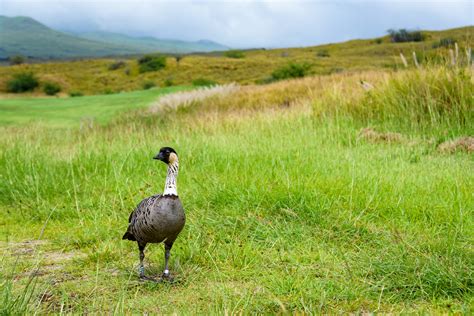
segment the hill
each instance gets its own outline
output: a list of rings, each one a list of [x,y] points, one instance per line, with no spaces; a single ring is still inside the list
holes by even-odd
[[[81,33],[76,36],[90,40],[119,45],[125,45],[132,47],[138,51],[143,53],[157,51],[165,53],[180,53],[178,54],[197,52],[202,52],[221,51],[229,49],[228,47],[209,40],[203,40],[192,42],[169,39],[159,39],[152,37],[136,37],[128,36],[123,34],[98,31],[96,32]]]
[[[291,63],[305,63],[311,66],[308,75],[325,75],[334,73],[384,69],[393,70],[404,67],[400,59],[400,52],[406,56],[411,67],[413,66],[412,53],[416,52],[419,64],[423,65],[441,58],[449,58],[448,47],[437,47],[441,40],[449,38],[459,43],[460,53],[464,56],[465,48],[472,47],[473,41],[474,27],[471,26],[442,31],[423,31],[426,38],[421,42],[392,43],[388,36],[374,39],[352,40],[347,42],[308,47],[265,50],[261,49],[243,52],[243,58],[231,58],[220,52],[187,55],[178,61],[173,57],[168,57],[166,68],[153,72],[139,73],[137,60],[130,57],[121,57],[122,67],[111,71],[110,66],[119,60],[108,58],[68,61],[0,67],[0,92],[6,92],[6,81],[15,73],[21,71],[33,71],[42,81],[53,81],[59,83],[65,92],[79,91],[85,94],[95,94],[136,90],[142,88],[145,82],[152,81],[159,86],[168,85],[190,85],[197,79],[207,79],[219,83],[236,82],[240,84],[251,84],[265,82],[274,71]]]
[[[0,16],[0,59],[4,60],[11,56],[20,54],[35,59],[59,59],[85,57],[99,57],[136,54],[159,51],[173,53],[185,53],[201,51],[223,50],[228,49],[224,46],[210,41],[189,42],[170,40],[160,40],[153,38],[135,38],[119,34],[105,33],[91,33],[78,36],[57,31],[52,29],[29,17],[12,17]]]

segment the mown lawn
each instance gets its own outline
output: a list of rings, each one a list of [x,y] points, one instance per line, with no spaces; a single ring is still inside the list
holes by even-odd
[[[21,98],[0,99],[0,125],[24,125],[28,123],[34,123],[51,126],[60,127],[67,127],[76,126],[82,123],[87,125],[93,123],[103,124],[108,122],[119,114],[125,111],[142,108],[161,95],[173,92],[181,91],[190,88],[182,86],[161,88],[138,91],[105,95],[59,98],[53,97],[33,98],[35,97]]]
[[[378,141],[358,137],[358,131],[368,123],[346,114],[322,116],[319,111],[332,99],[308,99],[282,104],[258,99],[253,107],[225,108],[221,105],[243,102],[257,93],[276,95],[295,85],[312,90],[311,81],[298,81],[245,90],[234,95],[196,103],[192,109],[149,116],[138,115],[89,129],[52,129],[36,125],[21,127],[4,126],[0,138],[0,192],[1,262],[4,314],[24,311],[89,313],[104,312],[121,314],[140,313],[276,313],[290,311],[321,313],[367,312],[472,313],[473,302],[474,161],[471,154],[461,151],[450,154],[437,151],[437,139],[452,137],[449,123],[433,130],[425,129],[413,132],[400,122],[403,138],[394,142]],[[130,211],[144,197],[163,191],[166,167],[150,158],[164,145],[173,146],[180,156],[179,192],[187,213],[187,224],[172,250],[171,270],[176,276],[176,283],[140,283],[137,278],[138,251],[135,244],[121,240]],[[146,253],[147,274],[160,274],[163,266],[163,247],[151,244]],[[333,79],[357,90],[359,80],[342,76]],[[373,120],[371,126],[378,129],[396,128],[396,124]],[[472,126],[462,124],[456,127],[456,135],[471,132]]]

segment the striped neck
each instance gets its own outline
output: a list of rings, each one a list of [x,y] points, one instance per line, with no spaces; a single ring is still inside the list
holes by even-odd
[[[176,158],[173,162],[168,165],[167,177],[166,178],[165,187],[163,195],[165,196],[167,195],[178,196],[177,189],[177,183],[176,185],[177,180],[179,165],[178,159]]]

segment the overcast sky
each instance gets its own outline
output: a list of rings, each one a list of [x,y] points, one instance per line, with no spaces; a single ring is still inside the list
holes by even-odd
[[[87,31],[98,30],[125,33],[131,35],[148,35],[160,38],[169,38],[187,40],[209,39],[234,47],[279,47],[302,46],[341,41],[358,38],[368,38],[383,35],[387,29],[394,28],[426,29],[437,30],[474,24],[474,0],[431,1],[381,0],[376,1],[348,0],[329,1],[307,0],[226,0],[92,0],[0,0],[0,15],[15,16],[30,16],[55,29],[71,31]]]

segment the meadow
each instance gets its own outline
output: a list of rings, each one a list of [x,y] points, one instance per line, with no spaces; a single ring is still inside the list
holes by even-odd
[[[168,109],[159,107],[161,89],[79,98],[4,100],[0,103],[0,165],[1,289],[0,306],[3,315],[23,313],[108,313],[115,314],[150,313],[206,314],[253,313],[440,313],[469,314],[473,313],[474,161],[470,146],[460,146],[444,152],[440,144],[474,134],[472,69],[463,67],[435,67],[400,71],[377,70],[312,77],[269,84],[243,86],[229,94],[213,96]],[[175,147],[181,159],[178,189],[186,210],[187,222],[171,253],[171,271],[176,278],[174,283],[142,283],[137,278],[138,253],[136,244],[121,240],[131,211],[141,199],[163,190],[166,167],[151,158],[164,145]],[[163,264],[163,246],[150,244],[146,253],[146,273],[160,275]],[[56,107],[35,123],[28,120],[38,112],[11,113],[11,107],[36,107]],[[83,111],[73,108],[81,103],[98,116],[100,124],[80,125]]]

